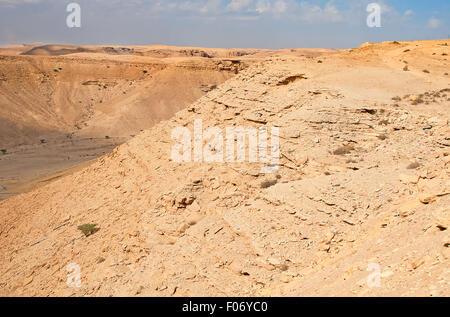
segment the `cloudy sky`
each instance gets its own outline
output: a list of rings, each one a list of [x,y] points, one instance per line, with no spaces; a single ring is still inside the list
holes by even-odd
[[[450,34],[450,0],[379,0],[209,0],[68,0],[0,0],[0,44],[37,42],[71,44],[120,44],[127,45],[166,44],[170,45],[216,47],[292,48],[307,47],[342,48],[355,47],[366,41],[375,42],[391,40],[413,40],[447,38]],[[369,28],[366,24],[367,15],[366,6],[373,2],[379,3],[382,9],[381,18],[382,28]],[[78,3],[81,8],[81,28],[68,28],[66,24],[67,5],[72,2]]]

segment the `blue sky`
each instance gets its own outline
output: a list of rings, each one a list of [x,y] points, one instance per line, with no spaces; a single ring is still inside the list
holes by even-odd
[[[120,44],[127,45],[166,44],[170,45],[216,47],[292,48],[307,47],[342,48],[355,47],[366,41],[373,42],[400,40],[415,40],[447,38],[450,34],[450,0],[385,0],[379,1],[367,0],[160,0],[0,0],[0,44],[37,42],[71,44]],[[81,28],[67,28],[66,23],[66,6],[71,2],[78,2],[81,7]],[[370,2],[379,3],[382,8],[381,20],[382,28],[369,28],[366,24],[367,13],[366,8]]]

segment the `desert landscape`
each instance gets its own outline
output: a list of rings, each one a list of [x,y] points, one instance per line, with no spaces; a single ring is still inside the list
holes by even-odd
[[[162,46],[78,46],[42,44],[10,45],[0,49],[0,296],[379,296],[450,296],[450,114],[449,39],[424,41],[367,43],[352,49],[232,49]],[[279,162],[276,173],[262,173],[263,162],[175,162],[172,157],[174,129],[181,127],[194,131],[194,121],[202,120],[203,128],[214,127],[224,131],[229,127],[279,128]],[[74,263],[81,269],[81,287],[68,286],[68,267]],[[373,268],[379,268],[379,284],[368,284]],[[202,138],[202,146],[211,146],[210,140]]]
[[[3,151],[0,155],[0,200],[31,189],[63,175],[106,153],[162,120],[166,120],[249,65],[276,52],[268,50],[230,50],[158,46],[138,47],[83,47],[35,44],[31,45],[9,45],[0,50],[0,99],[0,147]],[[322,54],[330,50],[295,50],[283,53],[313,56]]]

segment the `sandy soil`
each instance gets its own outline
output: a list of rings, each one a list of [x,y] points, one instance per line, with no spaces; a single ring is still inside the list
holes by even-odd
[[[87,166],[29,192],[0,202],[0,296],[277,296],[450,296],[450,290],[450,208],[450,116],[449,41],[435,41],[365,44],[355,49],[315,56],[287,51],[268,54],[263,52],[260,58],[169,119],[158,123]],[[261,163],[176,163],[171,160],[173,128],[182,127],[193,129],[194,119],[202,119],[204,127],[212,126],[224,129],[231,126],[280,128],[280,167],[277,175],[261,174]],[[51,112],[45,109],[36,122],[46,118],[46,125],[31,122],[26,128],[59,131],[76,122],[88,122],[74,137],[106,133],[103,127],[118,125],[118,130],[129,132],[123,118],[131,115],[129,110],[106,115],[117,95],[104,92],[104,104],[95,104],[96,113],[86,121],[69,103],[64,110]],[[56,98],[87,101],[90,94],[79,89],[91,77],[83,74],[83,66],[97,57],[72,66],[71,76],[63,77],[66,64],[48,80],[61,89]],[[143,64],[136,67],[117,62],[116,81],[123,78],[139,83],[136,94],[144,94]],[[12,56],[1,60],[4,65],[17,64],[35,69],[49,57]],[[67,266],[73,263],[81,267],[81,288],[69,287]],[[99,230],[87,237],[77,229],[80,224],[96,224]],[[379,268],[380,283],[375,286],[367,282],[374,266]],[[51,57],[55,67],[70,57]],[[17,128],[27,143],[27,130]],[[77,79],[63,86],[61,78]],[[31,86],[17,94],[24,99]],[[131,108],[139,98],[134,96],[129,102]],[[9,91],[1,83],[2,97]],[[127,82],[118,82],[121,91]],[[13,113],[14,107],[1,113]],[[88,89],[103,89],[94,85]]]

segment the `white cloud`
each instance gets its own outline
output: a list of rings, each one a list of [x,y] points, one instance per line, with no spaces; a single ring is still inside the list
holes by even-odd
[[[254,15],[264,15],[283,16],[288,17],[294,20],[312,23],[319,22],[336,22],[344,20],[341,13],[332,0],[327,3],[323,6],[312,4],[312,1],[305,1],[299,2],[295,0],[211,0],[207,1],[203,0],[193,1],[188,0],[186,1],[173,1],[168,3],[176,3],[176,5],[166,5],[167,10],[176,10],[189,11],[203,14],[207,13],[216,15],[216,17],[223,16],[233,17],[232,16],[243,18],[241,17],[249,15],[254,20]]]
[[[231,0],[231,1],[227,6],[226,8],[232,11],[242,11],[240,10],[247,8],[251,3],[252,5],[253,0]]]
[[[404,12],[404,17],[407,18],[412,18],[410,17],[414,16],[414,11],[412,10],[408,10]]]
[[[256,6],[255,11],[260,14],[266,13],[267,12],[271,10],[271,5],[269,1],[267,0],[258,0],[256,4]]]
[[[195,12],[193,13],[208,14],[216,13],[220,11],[222,0],[208,0],[206,1],[183,1],[179,3],[177,2],[169,2],[166,6],[166,11],[173,11],[177,10]],[[161,3],[158,2],[157,5],[161,7]]]
[[[329,1],[323,8],[318,5],[313,5],[306,2],[300,2],[300,12],[299,19],[306,22],[310,23],[331,22],[337,22],[344,21],[340,11],[338,9],[334,4],[333,1]]]
[[[433,17],[428,20],[428,24],[427,24],[429,28],[436,28],[440,27],[442,23],[441,20],[440,20],[436,18]]]
[[[380,4],[381,9],[381,13],[384,14],[394,13],[395,11],[395,9],[387,4],[383,2],[378,3]]]
[[[283,0],[274,1],[264,0],[258,0],[255,5],[253,11],[257,12],[259,14],[270,13],[281,14],[286,12],[288,7],[288,4]]]
[[[216,12],[219,10],[220,10],[221,4],[221,0],[210,0],[206,2],[200,10],[201,13],[205,13]]]
[[[287,4],[283,0],[279,0],[274,3],[274,7],[273,11],[276,13],[282,13],[286,12],[287,8]]]

